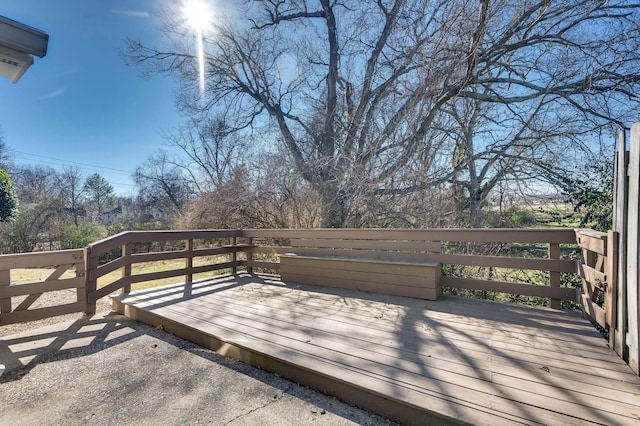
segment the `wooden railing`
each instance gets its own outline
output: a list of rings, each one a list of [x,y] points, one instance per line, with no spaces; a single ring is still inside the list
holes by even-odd
[[[250,272],[257,268],[279,271],[279,254],[312,250],[314,253],[344,251],[367,253],[367,249],[384,250],[384,257],[408,260],[430,260],[440,262],[446,267],[440,285],[454,289],[468,289],[547,298],[551,307],[560,308],[562,300],[577,301],[576,288],[561,286],[560,273],[577,273],[576,260],[560,259],[561,245],[576,245],[576,232],[569,229],[444,229],[426,230],[364,229],[333,229],[289,230],[268,229],[262,230],[142,231],[125,232],[90,245],[84,249],[84,266],[78,265],[81,251],[55,252],[0,256],[0,271],[9,269],[18,259],[30,259],[29,265],[76,264],[76,271],[86,270],[86,277],[47,287],[60,277],[60,267],[42,284],[19,288],[9,284],[8,272],[0,272],[0,302],[3,308],[0,323],[34,318],[35,314],[15,314],[11,320],[5,313],[10,313],[9,295],[30,295],[13,311],[22,311],[46,288],[60,288],[61,284],[78,287],[78,302],[71,307],[41,311],[42,315],[56,315],[71,309],[85,308],[87,313],[94,313],[97,300],[116,291],[130,292],[132,284],[180,276],[187,282],[192,281],[195,274],[225,269],[235,272],[240,266]],[[537,271],[546,275],[547,285],[501,280],[493,276],[486,277],[462,276],[458,273],[463,267],[499,271]],[[183,266],[155,272],[134,273],[135,264],[172,260],[184,259]],[[478,245],[489,246],[493,249],[486,253],[476,249]],[[66,256],[74,256],[72,261],[48,260]],[[112,276],[114,271],[121,271],[116,278]],[[194,259],[204,260],[196,265]],[[86,298],[84,291],[86,281]]]
[[[378,257],[410,261],[434,261],[442,264],[441,287],[547,298],[549,307],[560,308],[562,300],[579,302],[586,317],[609,332],[612,347],[622,347],[621,357],[630,362],[639,356],[630,343],[631,321],[620,321],[619,309],[630,310],[628,305],[621,306],[616,277],[620,264],[617,259],[618,233],[611,231],[607,234],[588,230],[556,229],[433,229],[429,230],[385,229],[329,229],[295,230],[264,229],[260,230],[140,231],[125,232],[90,245],[84,249],[9,255],[0,255],[0,325],[35,320],[75,312],[95,313],[97,300],[116,291],[130,293],[132,284],[175,277],[184,277],[179,281],[192,282],[195,275],[226,269],[235,273],[239,267],[251,272],[256,268],[278,272],[280,255],[287,253],[356,257]],[[43,293],[75,289],[75,298],[69,303],[53,306],[44,306],[36,302]],[[11,277],[14,270],[47,267],[47,278],[38,281],[18,282]],[[151,272],[142,272],[135,267],[141,263],[177,260],[184,260],[179,268],[173,262],[167,269]],[[582,291],[560,282],[563,273],[582,278]],[[582,251],[582,260],[560,255],[564,250]],[[506,280],[500,277],[528,277],[527,272],[534,272],[535,280]]]
[[[74,312],[95,313],[97,300],[115,292],[130,293],[132,284],[182,276],[180,281],[191,282],[196,275],[225,269],[234,273],[241,267],[252,273],[255,268],[278,273],[280,255],[285,253],[393,259],[401,261],[434,261],[442,264],[440,287],[500,293],[546,299],[549,307],[561,308],[561,301],[579,302],[587,318],[609,331],[611,336],[619,335],[616,325],[616,233],[605,234],[589,230],[555,229],[433,229],[429,230],[387,229],[321,229],[303,230],[246,230],[150,231],[125,232],[90,245],[84,249],[0,256],[0,325],[33,320]],[[75,301],[58,306],[31,306],[45,292],[75,288]],[[13,269],[47,267],[50,273],[46,279],[35,282],[18,283],[10,278]],[[136,265],[151,262],[174,261],[181,260],[179,267],[173,262],[160,271],[142,272]],[[582,277],[582,293],[572,286],[560,284],[562,273]],[[582,260],[560,255],[564,249],[582,252]],[[504,277],[529,277],[529,271],[536,279],[510,280]],[[72,267],[76,272],[70,277],[62,275]]]
[[[86,311],[86,298],[83,253],[82,249],[74,250],[4,255],[0,256],[0,325],[37,320],[70,313]],[[45,292],[58,292],[71,289],[75,290],[75,297],[53,306],[33,306]],[[12,271],[44,268],[48,267],[47,271],[48,275],[44,280],[36,280],[18,281],[12,278]],[[69,269],[73,272],[63,276]]]
[[[573,229],[442,229],[420,230],[368,229],[315,229],[313,230],[243,230],[240,236],[256,244],[248,250],[251,254],[272,255],[272,261],[250,261],[245,264],[256,267],[278,269],[277,254],[300,251],[309,253],[309,249],[301,249],[298,242],[293,248],[290,244],[291,240],[317,241],[306,246],[312,246],[320,241],[335,245],[338,240],[343,250],[355,249],[363,244],[352,241],[363,240],[388,242],[412,241],[424,244],[424,250],[415,250],[411,253],[395,249],[397,258],[438,261],[445,265],[470,266],[478,267],[541,271],[548,273],[548,285],[544,286],[525,283],[461,277],[446,275],[441,278],[441,285],[450,288],[479,290],[548,298],[552,307],[559,309],[561,300],[576,301],[576,288],[561,287],[560,273],[576,273],[576,264],[574,260],[560,258],[560,245],[576,245],[576,235]],[[524,245],[530,253],[533,246],[538,252],[545,250],[544,257],[523,257],[511,251],[510,255],[479,254],[469,253],[457,253],[453,250],[445,250],[457,243],[470,244],[474,243],[503,245],[502,252]],[[444,247],[441,253],[430,252],[429,245],[439,241]],[[332,248],[321,249],[316,247],[314,253],[331,253]]]
[[[85,265],[87,273],[87,313],[95,313],[96,301],[101,298],[116,291],[121,290],[126,293],[130,292],[131,284],[174,277],[183,276],[186,282],[192,282],[194,274],[226,269],[234,271],[242,264],[237,258],[237,253],[249,249],[250,245],[237,243],[237,239],[242,233],[238,230],[205,230],[201,231],[141,231],[125,232],[90,245],[85,250]],[[178,259],[184,259],[184,267],[153,272],[133,274],[132,267],[136,264],[147,262],[154,262]],[[163,250],[136,252],[136,246],[157,244],[168,243],[169,250]],[[98,287],[98,279],[118,270],[122,270],[121,277]],[[215,257],[216,261],[194,266],[194,258]]]

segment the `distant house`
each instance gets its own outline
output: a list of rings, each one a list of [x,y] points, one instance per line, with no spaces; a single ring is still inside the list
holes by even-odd
[[[168,214],[164,211],[156,207],[151,207],[144,210],[140,215],[139,219],[144,222],[163,221],[168,219]]]
[[[86,209],[83,207],[79,207],[75,209],[69,207],[65,207],[63,210],[66,216],[70,216],[77,215],[77,217],[81,218],[85,218],[87,215]]]
[[[103,225],[109,225],[116,222],[123,216],[133,217],[142,222],[146,222],[163,221],[168,219],[168,214],[164,211],[156,207],[145,209],[137,214],[126,207],[121,205],[107,212],[101,213],[100,220]]]
[[[100,217],[100,220],[102,224],[107,225],[111,224],[117,221],[117,220],[121,215],[122,217],[123,211],[122,206],[119,206],[107,212],[102,213]]]
[[[563,204],[568,201],[567,196],[562,194],[538,194],[540,195],[529,196],[529,203],[536,205],[557,204]]]

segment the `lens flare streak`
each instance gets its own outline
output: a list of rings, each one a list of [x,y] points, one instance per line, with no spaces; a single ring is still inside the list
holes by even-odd
[[[198,65],[199,85],[201,94],[204,94],[205,88],[205,69],[204,46],[204,32],[211,26],[211,11],[207,5],[201,0],[191,0],[184,4],[183,12],[189,27],[194,31],[196,40],[196,52]]]

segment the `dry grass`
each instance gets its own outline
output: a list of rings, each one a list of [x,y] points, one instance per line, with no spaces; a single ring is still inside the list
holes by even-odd
[[[168,261],[146,262],[133,265],[132,270],[133,275],[172,270],[184,268],[185,264],[184,260],[170,260]],[[11,279],[12,283],[22,283],[36,281],[44,281],[54,270],[50,268],[31,268],[27,269],[11,269]],[[135,289],[146,289],[179,282],[182,279],[179,276],[133,284]],[[118,279],[122,276],[122,270],[116,270],[98,279],[98,289]],[[204,257],[194,259],[194,266],[206,265],[214,263],[219,263],[227,260],[219,257]],[[214,271],[206,273],[198,274],[198,278],[205,278],[219,275],[221,271]],[[62,278],[72,278],[75,273],[72,268],[63,274]]]
[[[185,260],[171,260],[141,263],[133,265],[131,273],[134,275],[180,269],[185,268]],[[184,278],[179,276],[155,280],[132,284],[132,291],[156,287],[170,284],[174,284],[183,280]],[[122,271],[118,270],[106,275],[98,279],[98,289],[118,279],[122,276]],[[194,258],[194,266],[208,265],[217,263],[226,262],[227,258],[215,257]],[[197,274],[197,279],[212,277],[221,274],[223,271],[213,271],[205,273]]]
[[[21,283],[33,281],[43,281],[53,272],[53,268],[31,268],[27,269],[11,269],[11,283]],[[63,274],[61,278],[71,278],[75,276],[73,269],[70,269]]]

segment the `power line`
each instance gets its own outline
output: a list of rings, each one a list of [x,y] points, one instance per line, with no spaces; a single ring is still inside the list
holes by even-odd
[[[23,155],[35,157],[42,158],[55,161],[60,162],[60,164],[56,163],[49,163],[47,164],[62,165],[67,164],[72,164],[90,167],[93,169],[98,169],[107,170],[113,172],[125,174],[128,176],[132,173],[121,169],[117,169],[109,167],[95,165],[87,163],[78,162],[51,157],[35,154],[19,151],[12,151]]]
[[[121,183],[113,182],[109,182],[111,185],[124,186],[132,188],[136,188],[138,186],[134,184]]]
[[[126,186],[132,188],[138,187],[137,186],[137,185],[129,183],[130,184],[124,183],[108,182],[113,185],[124,186]],[[62,164],[45,161],[39,160],[33,160],[39,164],[46,164],[55,166],[59,166]],[[84,167],[80,167],[81,170],[90,171],[96,171],[96,169],[88,168]]]
[[[90,171],[101,171],[97,169],[101,169],[106,170],[113,173],[130,175],[130,172],[119,169],[117,169],[84,163],[65,160],[34,154],[18,151],[12,151],[24,155],[48,159],[56,161],[56,162],[37,160],[29,160],[41,164],[45,164],[55,166],[63,166],[67,163],[71,163],[77,165],[87,166],[85,167],[80,167],[81,170]],[[123,191],[129,191],[138,187],[137,185],[130,183],[110,182],[112,181],[106,180],[114,187],[119,187]]]

